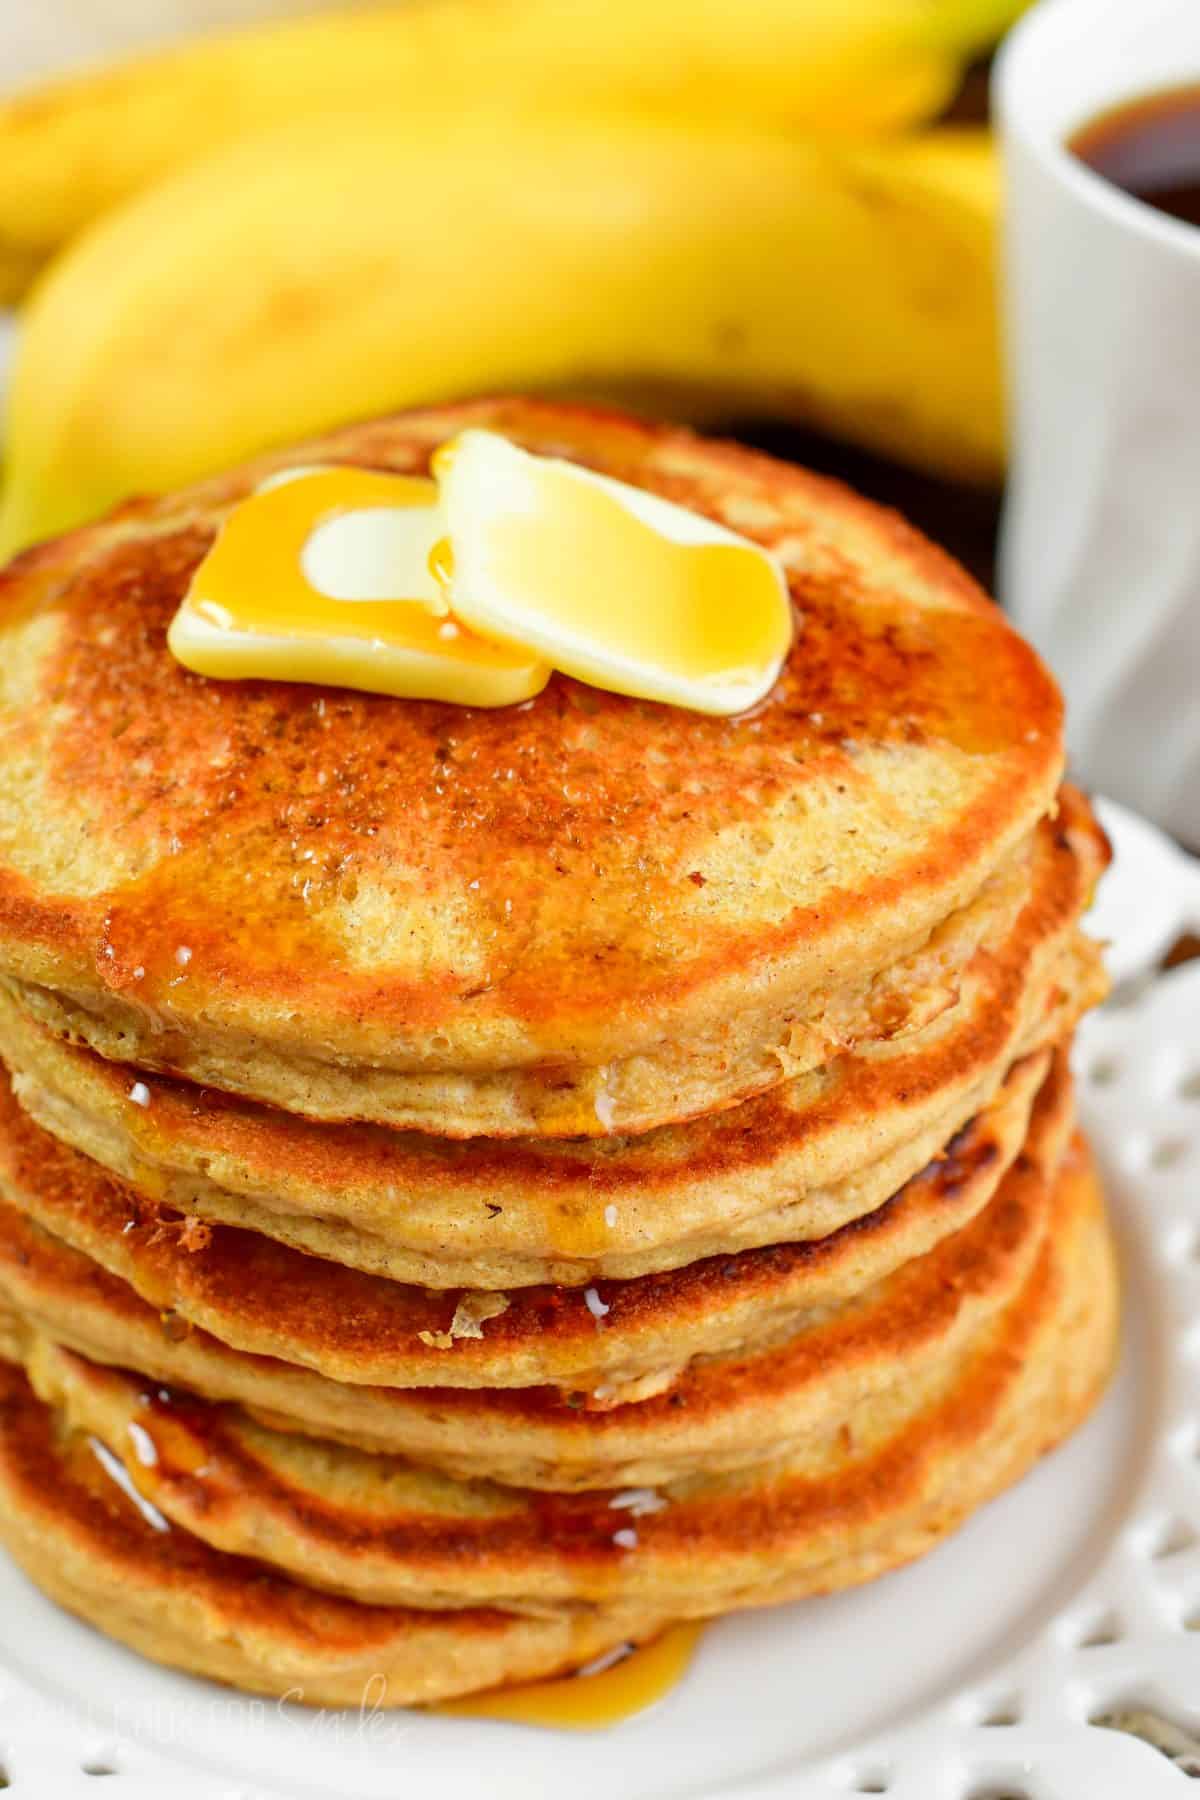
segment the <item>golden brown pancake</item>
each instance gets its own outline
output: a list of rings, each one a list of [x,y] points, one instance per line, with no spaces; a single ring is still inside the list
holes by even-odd
[[[232,1346],[314,1369],[336,1382],[388,1386],[619,1388],[670,1373],[693,1356],[752,1347],[792,1334],[806,1317],[855,1298],[934,1245],[981,1210],[1021,1147],[1049,1053],[1019,1063],[989,1107],[895,1196],[895,1203],[822,1239],[700,1260],[682,1269],[579,1289],[536,1286],[499,1293],[418,1289],[314,1258],[241,1228],[197,1226],[142,1198],[32,1124],[9,1093],[0,1092],[0,1196],[125,1281],[156,1308],[186,1326],[199,1326]],[[1061,1074],[1045,1107],[1065,1127],[1070,1117],[1069,1085]]]
[[[374,1127],[321,1125],[218,1092],[125,1068],[61,1041],[0,990],[0,1051],[13,1073],[16,1095],[39,1123],[150,1197],[203,1220],[242,1226],[336,1262],[418,1286],[508,1288],[529,1283],[585,1284],[602,1276],[624,1279],[754,1245],[820,1237],[879,1206],[993,1098],[1016,1056],[1067,1035],[1078,1015],[1102,993],[1098,950],[1075,929],[1107,851],[1083,797],[1067,788],[1056,821],[1039,827],[1024,900],[1003,942],[980,946],[959,978],[955,1003],[921,1031],[863,1049],[710,1117],[628,1138],[459,1142]]]
[[[962,572],[903,523],[832,483],[730,445],[548,402],[497,401],[400,416],[264,459],[185,494],[127,505],[109,520],[26,552],[0,578],[0,966],[30,1012],[108,1055],[327,1119],[361,1118],[448,1135],[604,1135],[692,1117],[827,1063],[840,1049],[915,1031],[945,1006],[995,910],[989,884],[1020,864],[1062,773],[1060,701],[1048,672]],[[749,717],[722,720],[612,695],[557,677],[525,707],[484,712],[283,683],[206,681],[173,663],[164,630],[229,506],[277,467],[334,460],[407,471],[426,468],[432,449],[467,424],[493,426],[531,448],[569,456],[717,518],[774,549],[786,568],[798,613],[796,644],[772,695]]]
[[[156,1531],[107,1475],[86,1442],[64,1440],[17,1370],[0,1367],[0,1537],[17,1562],[61,1606],[153,1659],[253,1691],[288,1697],[293,1704],[371,1706],[411,1704],[567,1671],[625,1642],[652,1635],[667,1622],[638,1611],[625,1616],[582,1609],[537,1619],[491,1609],[438,1612],[356,1604],[285,1579],[256,1562],[219,1554],[186,1531]]]
[[[1111,1366],[1116,1318],[1115,1268],[1099,1190],[1081,1145],[1045,1194],[1042,1245],[1012,1300],[982,1331],[950,1381],[925,1393],[900,1421],[883,1418],[812,1460],[689,1488],[635,1521],[634,1540],[614,1541],[612,1496],[533,1498],[440,1485],[333,1449],[295,1446],[203,1406],[163,1420],[119,1380],[55,1352],[43,1359],[38,1376],[60,1413],[35,1400],[19,1374],[0,1376],[0,1533],[19,1562],[59,1602],[155,1658],[274,1694],[302,1683],[307,1700],[324,1703],[358,1699],[366,1674],[387,1678],[383,1704],[425,1700],[580,1662],[603,1642],[651,1632],[656,1608],[675,1618],[824,1592],[870,1578],[927,1550],[987,1498],[1017,1478],[1089,1409]],[[188,1526],[155,1531],[116,1489],[105,1493],[70,1416],[87,1431],[99,1425],[166,1514]],[[332,1598],[271,1569],[299,1559],[306,1580],[421,1595],[432,1612]],[[471,1597],[483,1589],[550,1612],[546,1618],[482,1610]],[[148,1433],[157,1464],[130,1451],[129,1423]],[[252,1550],[254,1559],[209,1546],[195,1532]],[[197,1452],[213,1461],[181,1468]]]
[[[176,1383],[216,1399],[235,1400],[280,1427],[405,1456],[453,1474],[548,1489],[643,1483],[753,1466],[816,1434],[837,1437],[851,1408],[951,1368],[986,1322],[1014,1298],[1038,1249],[1049,1188],[1071,1126],[1070,1090],[1061,1061],[1039,1098],[1026,1144],[989,1204],[926,1251],[840,1305],[817,1306],[793,1321],[793,1336],[760,1332],[746,1349],[668,1369],[660,1391],[624,1404],[601,1387],[601,1401],[543,1386],[519,1389],[424,1388],[412,1390],[339,1384],[282,1361],[232,1350],[204,1330],[180,1331],[174,1314],[161,1318],[124,1284],[8,1209],[0,1209],[0,1292],[30,1334],[43,1335],[100,1361],[131,1366],[155,1382]],[[743,1298],[767,1311],[795,1256],[803,1262],[841,1250],[802,1245],[793,1252],[748,1253],[697,1272],[691,1298],[698,1321]],[[932,1171],[924,1199],[952,1198],[969,1169],[949,1159],[942,1178]],[[851,1232],[850,1254],[855,1253],[866,1226]]]
[[[1083,1417],[1111,1365],[1117,1306],[1112,1248],[1096,1177],[1074,1124],[1066,1041],[1104,980],[1078,922],[1108,849],[1084,798],[1061,783],[1061,703],[1045,669],[958,569],[897,520],[830,483],[736,448],[578,408],[502,399],[360,425],[34,548],[0,575],[0,1048],[12,1078],[0,1084],[0,1538],[49,1595],[154,1658],[260,1691],[325,1703],[408,1704],[554,1673],[683,1620],[845,1587],[920,1555]],[[771,547],[792,586],[796,639],[774,691],[748,715],[724,720],[617,696],[556,676],[531,703],[492,712],[275,682],[210,682],[173,662],[165,628],[230,507],[276,469],[331,460],[413,472],[464,425],[488,425],[692,507]]]

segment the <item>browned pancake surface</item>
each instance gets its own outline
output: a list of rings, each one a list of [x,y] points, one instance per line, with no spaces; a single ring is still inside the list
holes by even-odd
[[[78,1028],[118,1047],[124,1034],[158,1067],[218,1066],[219,1086],[261,1093],[275,1061],[303,1064],[308,1109],[333,1117],[355,1103],[320,1082],[351,1063],[458,1083],[421,1101],[436,1130],[461,1131],[472,1080],[524,1070],[538,1129],[604,1131],[582,1073],[642,1055],[667,1070],[613,1100],[639,1129],[781,1077],[753,1054],[828,1004],[828,983],[861,981],[914,948],[972,895],[1049,806],[1061,766],[1060,699],[1040,661],[956,567],[908,528],[837,485],[731,446],[545,402],[499,401],[385,420],[259,463],[182,496],[129,506],[114,519],[27,553],[0,578],[0,631],[5,703],[0,729],[0,966],[71,1005]],[[533,448],[571,456],[732,524],[773,547],[785,561],[800,619],[795,648],[774,691],[752,715],[726,721],[619,697],[557,677],[523,708],[481,711],[281,683],[207,681],[180,668],[165,649],[165,629],[226,508],[276,465],[329,460],[423,470],[434,447],[466,424],[492,425]],[[914,998],[888,994],[871,1028],[886,1036]],[[358,1103],[369,1117],[405,1111],[364,1082]],[[501,1107],[486,1129],[512,1130]]]
[[[309,1367],[341,1383],[497,1389],[546,1384],[580,1388],[668,1373],[697,1355],[768,1343],[821,1309],[846,1301],[942,1241],[981,1209],[1018,1150],[1048,1058],[1042,1054],[1017,1066],[997,1101],[884,1206],[824,1239],[766,1247],[582,1290],[537,1285],[482,1299],[472,1291],[428,1292],[302,1254],[253,1232],[222,1226],[202,1228],[151,1203],[42,1131],[20,1110],[9,1088],[0,1089],[0,1194],[49,1230],[130,1283],[141,1296],[184,1328],[199,1326],[235,1347]],[[1042,1114],[1059,1121],[1070,1117],[1069,1083],[1061,1060],[1042,1100]]]
[[[795,1317],[791,1339],[667,1369],[665,1383],[650,1383],[646,1399],[564,1392],[557,1387],[404,1389],[337,1383],[291,1361],[232,1349],[205,1329],[189,1329],[176,1313],[161,1317],[121,1281],[8,1208],[0,1208],[0,1293],[36,1330],[102,1361],[135,1366],[153,1381],[175,1382],[215,1398],[235,1400],[284,1427],[376,1450],[391,1450],[458,1475],[485,1476],[536,1488],[569,1489],[678,1478],[691,1472],[748,1467],[812,1432],[836,1435],[849,1407],[950,1365],[986,1318],[1009,1301],[1034,1255],[1045,1214],[1045,1196],[1071,1126],[1070,1094],[1061,1065],[1040,1096],[1027,1143],[989,1205],[974,1218],[852,1300]],[[781,1273],[772,1260],[742,1270],[740,1257],[709,1272],[714,1286],[700,1289],[701,1312],[726,1305],[721,1286],[747,1280],[750,1301],[769,1300]]]
[[[1067,1036],[1078,1013],[1102,992],[1098,952],[1075,928],[1107,851],[1083,797],[1066,787],[1057,817],[1037,830],[1022,903],[1009,930],[979,948],[958,977],[955,1001],[924,1030],[844,1054],[822,1068],[706,1118],[632,1137],[572,1140],[451,1140],[362,1126],[322,1125],[210,1089],[132,1071],[60,1040],[0,991],[0,1053],[10,1063],[17,1095],[39,1123],[157,1200],[205,1219],[247,1227],[328,1259],[425,1287],[584,1284],[602,1275],[623,1279],[760,1243],[822,1236],[880,1204],[991,1099],[1017,1055]]]
[[[423,1581],[426,1600],[462,1610],[422,1612],[329,1597],[244,1557],[213,1549],[187,1530],[153,1531],[114,1488],[106,1492],[75,1435],[61,1436],[19,1375],[0,1372],[0,1531],[22,1564],[59,1601],[150,1655],[262,1691],[279,1692],[305,1674],[309,1700],[352,1702],[367,1670],[381,1677],[388,1704],[429,1698],[580,1661],[604,1642],[654,1631],[668,1617],[766,1603],[861,1582],[926,1550],[1072,1428],[1095,1400],[1110,1366],[1116,1317],[1112,1251],[1095,1178],[1080,1146],[1052,1185],[1050,1229],[1011,1303],[982,1332],[951,1381],[929,1395],[899,1432],[869,1428],[821,1467],[787,1467],[691,1491],[638,1521],[634,1544],[613,1542],[613,1507],[600,1498],[474,1505],[470,1496],[417,1506],[413,1492],[368,1504],[362,1475],[357,1502],[338,1486],[331,1453],[323,1480],[319,1460],[272,1475],[263,1439],[229,1431],[204,1408],[176,1420],[181,1438],[217,1459],[211,1515],[200,1501],[205,1466],[180,1468],[162,1418],[146,1415],[164,1441],[159,1499],[213,1537],[238,1536],[238,1476],[257,1485],[256,1554],[286,1557],[288,1535],[304,1544],[309,1577]],[[512,1599],[519,1585],[547,1611],[532,1618],[470,1604],[475,1589],[499,1588]],[[554,1597],[591,1596],[564,1617]],[[67,1357],[67,1379],[87,1372]]]

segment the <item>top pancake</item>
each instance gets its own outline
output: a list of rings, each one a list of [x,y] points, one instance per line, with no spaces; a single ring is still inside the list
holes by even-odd
[[[1051,804],[1062,762],[1060,700],[1047,672],[965,575],[904,525],[836,485],[730,446],[579,409],[507,400],[407,415],[261,461],[181,496],[129,505],[110,520],[24,554],[0,580],[0,963],[32,1010],[110,1057],[163,1068],[321,1118],[365,1118],[449,1135],[633,1131],[707,1111],[822,1061],[832,1045],[885,1037],[930,1017],[944,972],[935,933],[966,908]],[[775,691],[752,715],[722,720],[614,696],[558,677],[522,708],[480,711],[280,683],[207,681],[180,668],[166,651],[165,628],[226,510],[275,467],[329,460],[411,471],[465,424],[490,425],[533,449],[567,455],[710,515],[772,547],[786,566],[798,612],[797,641]]]

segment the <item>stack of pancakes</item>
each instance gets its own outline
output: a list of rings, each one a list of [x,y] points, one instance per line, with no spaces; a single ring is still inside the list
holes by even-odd
[[[573,1668],[669,1623],[859,1583],[925,1551],[1078,1423],[1112,1361],[1116,1305],[1110,1240],[1088,1152],[1074,1133],[1067,1043],[1103,980],[1078,923],[1107,852],[1085,800],[1062,785],[1061,703],[1041,664],[955,566],[899,522],[832,484],[732,447],[550,404],[504,401],[366,425],[32,550],[0,577],[0,1051],[8,1068],[0,1120],[0,1537],[49,1595],[150,1656],[249,1687],[322,1701],[418,1702]],[[796,643],[776,690],[751,714],[720,720],[554,679],[534,702],[492,713],[279,683],[205,681],[172,662],[164,632],[227,507],[289,461],[423,470],[436,446],[470,422],[640,484],[770,545],[788,570],[797,609]]]

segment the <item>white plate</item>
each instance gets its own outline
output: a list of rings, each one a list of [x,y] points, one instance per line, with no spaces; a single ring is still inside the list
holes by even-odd
[[[1068,1445],[925,1561],[853,1593],[719,1622],[705,1636],[691,1674],[659,1708],[610,1732],[584,1736],[410,1714],[316,1714],[249,1699],[154,1668],[56,1611],[0,1560],[0,1760],[15,1799],[206,1800],[372,1800],[422,1794],[441,1800],[521,1800],[561,1793],[571,1800],[823,1800],[868,1793],[923,1800],[1178,1800],[1185,1779],[1167,1756],[1132,1734],[1089,1723],[1100,1713],[1149,1711],[1185,1738],[1200,1734],[1200,962],[1148,983],[1139,979],[1180,929],[1200,929],[1200,870],[1140,821],[1110,806],[1104,816],[1120,852],[1092,924],[1111,938],[1120,999],[1085,1023],[1078,1053],[1084,1119],[1106,1169],[1126,1252],[1127,1325],[1120,1377],[1099,1412]]]

